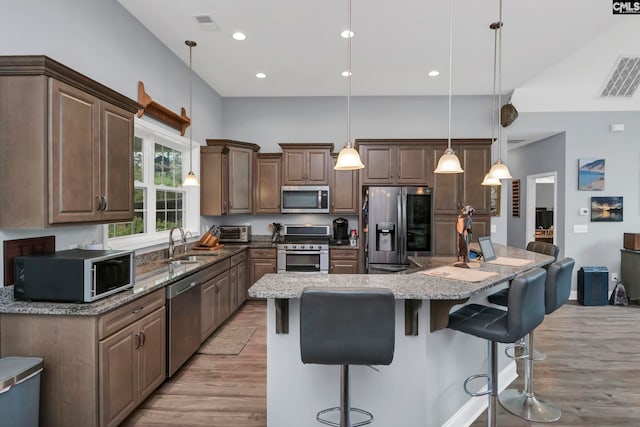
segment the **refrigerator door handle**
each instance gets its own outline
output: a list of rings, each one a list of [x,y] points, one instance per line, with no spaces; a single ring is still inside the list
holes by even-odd
[[[397,208],[398,212],[397,223],[396,237],[397,251],[401,263],[405,262],[404,261],[403,235],[404,236],[403,230],[404,226],[403,225],[405,220],[403,214],[403,195],[401,190],[397,196]]]

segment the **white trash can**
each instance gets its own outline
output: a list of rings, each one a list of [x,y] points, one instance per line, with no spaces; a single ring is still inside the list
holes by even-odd
[[[6,427],[38,427],[39,423],[40,377],[43,367],[43,359],[36,357],[8,357],[0,359],[0,402],[1,426]]]

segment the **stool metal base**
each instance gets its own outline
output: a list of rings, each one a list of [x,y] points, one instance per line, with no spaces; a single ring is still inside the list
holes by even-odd
[[[556,406],[552,403],[539,398],[533,395],[528,395],[521,391],[513,389],[508,389],[499,394],[499,401],[502,407],[509,412],[523,419],[534,422],[553,422],[561,419],[561,409]]]
[[[350,416],[345,417],[340,407],[333,407],[318,412],[316,416],[317,421],[323,424],[332,426],[337,427],[357,427],[369,424],[373,422],[374,417],[370,412],[357,408],[349,408],[349,411],[359,413],[367,417],[365,420],[353,423],[351,423]],[[330,412],[341,412],[341,423],[330,421],[321,416]],[[347,424],[342,424],[346,422]]]

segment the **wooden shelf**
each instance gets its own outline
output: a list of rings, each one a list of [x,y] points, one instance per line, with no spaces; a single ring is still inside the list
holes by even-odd
[[[141,117],[145,114],[175,129],[180,130],[181,137],[185,135],[186,130],[190,125],[190,118],[186,115],[186,111],[184,107],[181,108],[181,113],[180,115],[159,104],[152,99],[150,95],[145,92],[144,83],[139,80],[138,87],[138,103],[142,105],[142,109],[138,110],[137,117]]]

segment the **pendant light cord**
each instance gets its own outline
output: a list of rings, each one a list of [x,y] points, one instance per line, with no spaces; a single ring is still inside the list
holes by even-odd
[[[190,148],[189,158],[190,162],[190,167],[189,169],[191,173],[193,171],[192,164],[192,121],[193,117],[192,106],[192,74],[193,76],[192,67],[192,49],[195,44],[194,42],[188,43],[189,47],[189,67],[190,71],[189,76],[189,100],[190,122],[189,130]]]
[[[350,112],[351,108],[351,86],[352,68],[351,49],[353,33],[351,28],[351,0],[348,0],[348,24],[347,51],[348,55],[347,62],[348,67],[347,74],[347,126],[347,147],[352,147],[351,142],[350,132],[351,122],[351,116]]]
[[[450,0],[450,23],[449,46],[449,77],[448,100],[448,151],[451,151],[451,129],[452,95],[452,56],[453,34],[453,0]]]
[[[498,101],[497,110],[501,112],[502,102],[501,104],[502,92],[502,29],[503,25],[502,18],[502,0],[499,0],[499,17],[497,33],[498,45],[498,52],[499,56],[498,65],[498,71],[499,75],[498,80]],[[502,128],[500,117],[498,114],[498,139],[499,145],[498,160],[501,164],[501,158],[502,132],[501,128]]]

